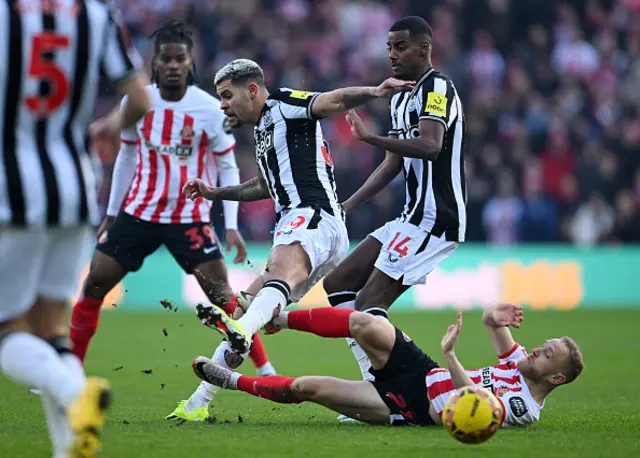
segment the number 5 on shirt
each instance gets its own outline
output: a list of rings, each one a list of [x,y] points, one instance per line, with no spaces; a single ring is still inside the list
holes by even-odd
[[[404,257],[408,255],[408,247],[406,246],[411,240],[411,238],[407,236],[408,237],[401,238],[401,233],[397,232],[392,240],[389,244],[387,248],[390,251],[394,251],[398,253],[399,257]]]
[[[49,59],[45,57],[46,54],[60,50],[64,50],[69,47],[70,41],[68,36],[57,35],[49,32],[45,32],[34,36],[32,40],[32,52],[28,70],[28,75],[39,80],[44,80],[48,81],[50,89],[47,96],[41,96],[38,94],[30,96],[25,99],[26,104],[30,111],[36,116],[46,116],[60,107],[66,99],[70,91],[70,85],[67,77],[62,70]]]

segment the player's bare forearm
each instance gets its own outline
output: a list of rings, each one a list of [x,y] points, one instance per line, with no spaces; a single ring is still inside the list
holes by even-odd
[[[260,177],[254,177],[254,178],[246,182],[236,186],[231,186],[220,188],[216,190],[216,200],[223,200],[247,202],[260,200],[269,198],[270,196],[266,185]]]
[[[386,151],[386,155],[384,160],[369,177],[361,187],[348,199],[344,202],[343,206],[346,212],[349,212],[356,208],[363,203],[368,201],[388,185],[397,175],[402,169],[402,157]]]
[[[439,153],[442,148],[442,144],[428,138],[401,139],[392,137],[386,137],[370,134],[363,138],[363,141],[373,146],[379,147],[398,155],[404,157],[435,161],[438,157]]]
[[[496,306],[492,306],[484,310],[482,318],[483,322],[487,328],[492,343],[495,350],[498,355],[502,355],[507,353],[515,346],[515,341],[508,327],[496,323],[495,315],[496,311]]]
[[[350,87],[348,88],[343,88],[319,94],[314,101],[311,109],[313,114],[318,117],[326,116],[334,113],[343,112],[364,104],[378,97],[377,87]]]
[[[454,351],[450,351],[452,352],[445,353],[444,357],[447,363],[447,368],[449,371],[453,382],[456,389],[461,388],[467,386],[473,386],[474,384],[457,358]]]

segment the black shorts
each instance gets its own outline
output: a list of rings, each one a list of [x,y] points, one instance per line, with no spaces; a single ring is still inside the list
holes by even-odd
[[[427,396],[426,381],[426,374],[439,366],[432,359],[416,346],[414,342],[400,330],[396,327],[396,335],[395,342],[388,361],[384,368],[377,370],[371,369],[370,371],[376,378],[373,384],[382,399],[391,411],[391,425],[436,425],[429,413],[430,402]]]
[[[128,271],[137,271],[142,266],[144,259],[161,246],[165,245],[174,258],[186,273],[191,273],[196,266],[208,261],[222,259],[222,254],[216,240],[215,234],[210,224],[201,222],[185,224],[162,224],[145,221],[121,211],[104,238],[99,241],[96,249],[112,257]]]

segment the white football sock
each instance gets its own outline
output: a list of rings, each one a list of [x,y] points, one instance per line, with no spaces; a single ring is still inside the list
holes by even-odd
[[[33,335],[23,332],[18,332],[7,335],[0,343],[0,368],[11,379],[28,387],[41,389],[44,395],[48,395],[57,404],[66,408],[78,397],[84,388],[85,379],[74,376],[73,371],[68,368],[53,348],[45,341]]]
[[[53,458],[67,458],[73,439],[73,433],[63,408],[56,404],[53,398],[47,395],[43,395],[42,400],[48,427],[50,437],[53,447]],[[65,347],[61,348],[56,348],[55,342],[51,343],[57,351],[62,351],[60,358],[65,366],[70,370],[74,377],[79,378],[84,380],[85,376],[84,370],[80,361],[74,354],[70,352],[68,346],[63,339]]]
[[[257,376],[261,377],[266,376],[277,375],[277,373],[275,369],[271,363],[269,362],[268,362],[263,365],[257,368],[256,369]]]
[[[287,306],[289,295],[291,290],[287,283],[279,280],[271,280],[266,282],[252,302],[247,313],[238,320],[245,330],[251,335],[258,331],[276,315]]]
[[[197,408],[210,406],[208,405],[215,397],[220,388],[216,386],[203,381],[189,399],[185,405],[185,409],[189,414]],[[212,357],[212,361],[226,368],[232,369],[227,364],[225,358],[232,351],[228,341],[225,340],[220,343]],[[241,354],[242,362],[248,356],[248,352],[242,355]]]
[[[364,381],[374,381],[375,377],[368,371],[371,367],[371,363],[367,355],[354,338],[346,338],[347,341],[352,352],[358,363]],[[364,311],[373,315],[379,319],[388,320],[388,315],[386,310],[381,308],[372,308]]]

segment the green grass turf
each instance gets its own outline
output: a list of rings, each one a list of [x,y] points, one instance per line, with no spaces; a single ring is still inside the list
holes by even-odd
[[[104,457],[168,457],[211,456],[224,458],[243,457],[316,457],[471,456],[475,457],[513,455],[520,457],[569,456],[592,457],[640,457],[640,338],[637,330],[640,317],[640,309],[623,311],[527,312],[523,329],[516,331],[516,338],[530,348],[550,337],[572,335],[581,346],[586,360],[585,373],[575,384],[560,389],[548,399],[539,424],[527,430],[502,430],[488,443],[478,446],[459,444],[439,428],[396,428],[338,424],[334,413],[315,405],[279,405],[238,392],[220,392],[212,411],[217,424],[186,424],[179,426],[163,419],[180,399],[186,399],[199,382],[189,369],[192,358],[200,354],[210,356],[219,339],[217,334],[199,325],[196,318],[187,313],[134,314],[115,311],[104,314],[99,332],[89,352],[87,366],[88,373],[109,377],[116,391],[116,397],[104,436]],[[273,362],[280,373],[293,376],[315,374],[358,378],[358,369],[343,339],[330,340],[291,331],[264,338]],[[40,400],[0,376],[1,405],[0,428],[0,457],[50,457]],[[448,324],[453,322],[456,313],[448,312],[398,313],[391,318],[426,351],[439,360],[439,341]],[[466,312],[458,350],[461,361],[468,367],[493,363],[493,354],[478,312]],[[245,373],[253,373],[252,365],[244,366]],[[153,370],[148,376],[140,371]]]

